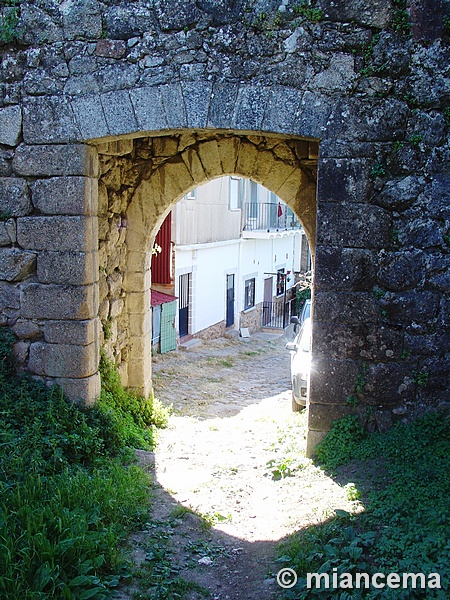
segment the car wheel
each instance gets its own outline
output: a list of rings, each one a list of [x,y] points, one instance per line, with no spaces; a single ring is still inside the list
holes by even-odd
[[[293,394],[292,395],[292,411],[294,412],[298,412],[302,410],[303,410],[304,407],[297,403]]]

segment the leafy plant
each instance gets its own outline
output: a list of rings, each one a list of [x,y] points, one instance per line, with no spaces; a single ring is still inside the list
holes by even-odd
[[[334,468],[348,460],[352,455],[359,442],[363,439],[364,431],[355,415],[350,415],[337,421],[335,421],[332,428],[325,438],[316,448],[316,452],[318,459],[329,468]]]
[[[20,12],[18,0],[6,0],[5,5],[1,10],[0,15],[0,44],[5,44],[13,42],[16,38],[18,31],[17,27],[18,25]]]
[[[313,23],[317,23],[321,21],[324,16],[324,12],[320,9],[315,8],[303,0],[292,7],[294,14],[304,18],[309,21]]]
[[[413,381],[418,385],[422,387],[427,387],[429,383],[429,379],[430,375],[428,372],[424,371],[419,371],[413,370],[412,375]]]
[[[383,163],[377,162],[373,167],[370,173],[371,178],[381,177],[385,175],[386,173],[386,169]]]
[[[354,391],[351,395],[347,397],[347,403],[351,406],[357,406],[362,396],[363,391],[366,384],[367,364],[363,362],[361,368],[356,378],[355,382]]]
[[[411,22],[409,14],[405,9],[399,9],[394,12],[392,19],[392,25],[395,31],[401,34],[409,35],[411,31]]]

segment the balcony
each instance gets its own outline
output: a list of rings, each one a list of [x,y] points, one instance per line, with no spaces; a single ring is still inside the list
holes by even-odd
[[[299,231],[302,227],[294,212],[284,203],[245,203],[243,210],[243,237],[267,237],[266,235],[262,236],[260,234],[272,234],[268,237],[285,234],[288,232],[294,232]]]

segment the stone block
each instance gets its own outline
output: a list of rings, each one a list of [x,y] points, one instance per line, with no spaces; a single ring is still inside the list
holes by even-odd
[[[219,129],[227,129],[231,127],[232,123],[232,117],[234,113],[238,91],[238,86],[233,83],[217,83],[214,84],[211,95],[208,118],[208,127],[213,127]]]
[[[425,268],[425,257],[422,250],[417,250],[394,252],[394,253],[383,250],[379,254],[379,266],[377,276],[378,282],[381,287],[393,291],[398,291],[410,289],[415,289],[419,284],[425,280],[426,271]]]
[[[333,359],[326,356],[323,357],[314,355],[314,338],[313,340],[313,347],[314,367],[312,370],[310,384],[310,401],[311,405],[318,403],[325,405],[346,405],[347,398],[353,394],[355,389],[355,382],[359,372],[360,362],[349,359]],[[314,429],[321,429],[321,427],[311,427]],[[327,430],[326,426],[323,430]],[[316,322],[314,326],[316,329]]]
[[[84,285],[93,283],[97,281],[99,276],[98,259],[98,252],[92,252],[87,253],[81,252],[72,252],[44,251],[39,253],[37,260],[37,274],[39,282],[44,283],[55,283],[73,285]]]
[[[55,380],[55,383],[63,389],[65,395],[70,401],[82,404],[93,405],[100,395],[101,387],[100,374],[97,372],[89,377],[81,378],[59,378]]]
[[[182,83],[182,89],[187,118],[187,126],[194,129],[204,129],[207,127],[209,104],[212,91],[212,84],[209,82],[201,80],[202,81],[195,80]]]
[[[138,125],[138,129],[142,131],[158,131],[163,129],[167,129],[167,122],[160,92],[158,87],[148,87],[130,90],[130,97],[133,105]]]
[[[0,247],[8,246],[16,242],[16,224],[14,219],[9,219],[6,221],[0,221]]]
[[[168,84],[160,87],[162,102],[167,121],[168,128],[178,129],[187,127],[187,119],[182,90],[181,85],[176,83],[177,84]]]
[[[86,140],[102,138],[108,135],[109,131],[102,105],[100,98],[98,94],[79,96],[71,100],[72,109],[75,115],[80,132],[81,139]]]
[[[20,309],[20,292],[19,288],[12,284],[0,282],[0,310],[9,309]]]
[[[0,144],[11,146],[15,146],[19,143],[22,130],[22,111],[19,105],[7,106],[3,108],[0,108]]]
[[[308,428],[313,431],[328,432],[335,421],[352,414],[355,414],[355,408],[345,405],[314,404],[310,404],[308,414]]]
[[[390,363],[370,363],[364,375],[366,381],[361,394],[363,403],[368,405],[379,406],[395,406],[405,402],[412,402],[414,399],[415,386],[411,378],[411,366],[404,363],[403,364],[392,362]]]
[[[240,139],[235,136],[230,137],[220,138],[217,141],[218,149],[224,175],[228,174],[232,175],[236,173],[236,164],[240,143]]]
[[[152,325],[152,319],[151,312],[149,311],[143,315],[139,315],[133,314],[129,315],[129,332],[130,336],[137,337],[150,334]]]
[[[117,59],[121,58],[125,55],[126,51],[126,45],[125,41],[121,40],[102,39],[97,42],[94,54],[98,56],[109,58],[113,58]]]
[[[22,248],[32,250],[65,251],[91,252],[98,245],[98,235],[97,218],[93,217],[72,216],[68,217],[62,216],[34,216],[32,217],[22,217],[17,220],[17,241]]]
[[[254,166],[257,159],[259,150],[255,145],[247,141],[242,140],[239,146],[238,154],[236,164],[236,172],[245,175],[250,175],[253,171]]]
[[[268,102],[268,88],[256,85],[242,85],[239,89],[232,120],[232,125],[237,129],[255,131],[261,130],[262,123],[267,102]]]
[[[80,144],[66,144],[62,145],[42,145],[30,146],[22,145],[18,147],[15,153],[13,161],[13,171],[19,175],[28,176],[55,176],[82,175],[96,177],[98,176],[98,158],[96,150],[91,147]]]
[[[318,290],[314,297],[314,317],[315,321],[320,321],[338,323],[350,323],[357,324],[378,322],[381,313],[378,302],[374,294],[369,292],[352,292],[348,291],[338,292],[331,291],[327,292]]]
[[[328,158],[323,158],[320,163],[320,176],[318,180],[318,194],[322,201],[331,202],[350,202],[354,203],[370,201],[374,193],[373,183],[370,177],[370,173],[373,166],[373,160],[365,158],[358,159]]]
[[[99,144],[97,145],[98,153],[103,155],[112,156],[124,156],[131,153],[133,150],[133,139],[121,139]]]
[[[222,175],[222,167],[218,147],[216,140],[203,142],[198,144],[198,155],[203,167],[204,171],[208,178],[214,178]]]
[[[23,137],[26,144],[68,143],[77,141],[81,139],[81,134],[79,129],[71,106],[66,98],[40,96],[36,98],[30,98],[24,101],[23,110]]]
[[[16,281],[21,281],[31,274],[35,272],[36,264],[36,255],[33,253],[23,251],[17,248],[0,248],[0,280],[3,280],[11,282]]]
[[[353,248],[381,249],[392,244],[392,216],[388,211],[369,204],[321,202],[319,198],[317,220],[317,244],[327,246],[341,246]]]
[[[315,454],[315,449],[318,444],[325,438],[327,432],[323,431],[313,431],[312,429],[308,429],[307,433],[306,444],[306,458],[312,458]]]
[[[120,90],[107,93],[101,96],[101,100],[110,135],[117,135],[137,132],[139,128],[135,118],[128,90]]]
[[[373,251],[356,248],[351,248],[329,247],[317,246],[316,250],[314,286],[316,291],[320,290],[327,291],[371,291],[376,282],[376,275],[378,260],[378,254]]]
[[[182,158],[185,164],[189,171],[194,182],[199,185],[203,184],[207,179],[206,175],[201,162],[196,151],[192,149],[186,149],[182,154]]]
[[[45,342],[38,341],[31,344],[28,367],[31,372],[41,376],[56,377],[81,378],[88,377],[96,373],[98,369],[99,357],[98,343],[83,346],[64,344],[49,344]]]
[[[35,181],[32,185],[32,200],[34,207],[44,214],[55,215],[96,215],[98,202],[98,179],[84,177],[68,176]]]
[[[356,77],[355,68],[355,60],[352,55],[335,53],[331,57],[330,63],[328,68],[315,75],[311,83],[311,88],[324,93],[338,92],[342,93],[351,87]]]
[[[394,323],[405,325],[424,323],[431,322],[436,318],[438,312],[440,294],[428,291],[415,291],[397,292],[388,292],[382,297],[379,300],[380,307],[384,310],[386,317]]]
[[[25,318],[29,318],[65,320],[86,320],[96,317],[98,310],[98,295],[95,284],[84,286],[69,286],[50,284],[29,283],[22,286],[20,294],[21,316]]]
[[[305,137],[320,138],[325,137],[328,124],[328,120],[332,110],[336,102],[334,98],[306,91],[303,96],[298,110],[298,114],[295,120],[292,133]]]
[[[77,2],[66,2],[60,5],[60,10],[62,16],[65,38],[69,40],[78,39],[99,39],[102,33],[102,17],[98,0],[77,0]]]
[[[98,318],[79,321],[46,321],[43,330],[45,341],[51,344],[65,344],[85,346],[92,344],[98,340],[100,329],[100,323]]]
[[[329,0],[321,0],[320,7],[325,10],[328,20],[341,22],[350,21],[362,25],[379,29],[384,29],[389,23],[391,16],[391,4],[383,0],[373,0],[369,3],[364,0],[348,0],[344,3],[338,4]]]
[[[13,217],[24,216],[30,213],[32,209],[32,205],[30,199],[29,189],[26,180],[20,178],[10,177],[0,177],[0,215],[7,215]]]
[[[301,93],[299,90],[283,86],[273,86],[270,92],[265,110],[262,126],[262,130],[291,134],[294,121],[297,115],[298,108],[301,100]]]
[[[42,334],[41,328],[35,322],[26,320],[19,319],[12,328],[14,333],[19,339],[32,340],[40,338]]]

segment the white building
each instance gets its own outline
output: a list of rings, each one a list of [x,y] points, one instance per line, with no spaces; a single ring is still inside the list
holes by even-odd
[[[171,283],[162,287],[154,283],[153,288],[174,294],[178,299],[178,308],[176,316],[176,329],[180,338],[190,335],[197,337],[217,337],[224,334],[227,328],[234,329],[247,328],[254,331],[264,326],[282,326],[289,323],[289,304],[283,321],[284,307],[291,297],[296,273],[309,270],[309,251],[307,241],[300,224],[292,212],[276,195],[252,181],[234,177],[223,177],[203,185],[184,197],[172,211],[171,240],[173,252]]]

